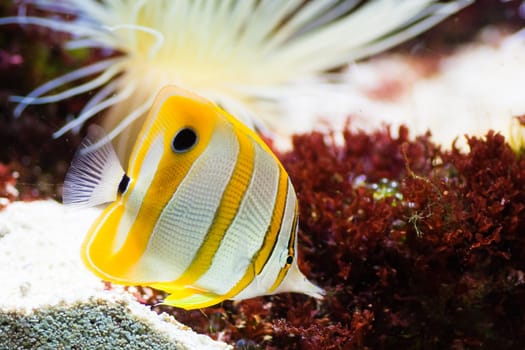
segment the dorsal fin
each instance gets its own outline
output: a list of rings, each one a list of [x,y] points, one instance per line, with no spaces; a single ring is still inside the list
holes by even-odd
[[[114,201],[117,197],[119,186],[125,174],[113,147],[110,140],[99,126],[93,125],[88,130],[88,134],[82,142],[73,159],[65,178],[63,192],[63,204],[76,207],[88,207]],[[89,147],[98,142],[101,145],[93,149]]]

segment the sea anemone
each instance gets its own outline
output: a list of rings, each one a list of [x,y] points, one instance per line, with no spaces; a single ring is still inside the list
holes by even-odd
[[[16,102],[15,116],[20,116],[27,105],[49,103],[91,91],[96,91],[76,118],[53,134],[58,137],[80,126],[97,113],[109,108],[104,123],[111,138],[121,135],[118,145],[119,153],[124,154],[130,149],[140,123],[133,123],[145,115],[156,93],[166,84],[175,84],[197,91],[245,119],[264,115],[267,122],[276,121],[280,101],[297,88],[314,90],[335,82],[327,71],[386,49],[415,36],[473,1],[471,0],[438,1],[434,0],[346,0],[289,1],[273,0],[216,1],[120,0],[26,0],[18,6],[18,16],[0,18],[0,24],[34,25],[70,34],[70,40],[64,44],[66,49],[105,49],[116,54],[60,76],[40,86],[25,96],[12,96],[10,100]],[[34,11],[35,15],[27,15],[27,9]]]

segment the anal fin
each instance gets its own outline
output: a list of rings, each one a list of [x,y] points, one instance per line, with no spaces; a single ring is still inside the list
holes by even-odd
[[[160,304],[163,304],[181,308],[188,310],[202,308],[215,305],[226,299],[225,296],[220,295],[208,290],[203,289],[195,286],[177,286],[172,284],[168,283],[155,283],[150,285],[151,287],[165,291],[171,294]]]

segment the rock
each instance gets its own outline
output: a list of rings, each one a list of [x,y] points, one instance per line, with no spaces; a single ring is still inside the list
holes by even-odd
[[[231,347],[226,344],[214,341],[205,335],[200,335],[165,314],[159,315],[139,303],[120,286],[106,291],[103,283],[86,270],[80,260],[79,250],[82,239],[99,211],[98,209],[69,210],[55,201],[39,201],[29,203],[15,202],[7,206],[0,214],[0,349],[186,349],[227,349]]]

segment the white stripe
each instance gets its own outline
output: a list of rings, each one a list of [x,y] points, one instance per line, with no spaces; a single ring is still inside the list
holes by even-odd
[[[279,183],[279,168],[273,157],[254,142],[255,149],[254,168],[247,190],[236,215],[225,235],[214,257],[210,269],[195,283],[198,287],[215,292],[217,294],[225,294],[243,277],[253,257],[259,250],[263,244],[266,232],[271,221]]]
[[[137,160],[138,155],[141,149],[143,148],[149,134],[154,125],[157,118],[151,118],[148,124],[145,123],[140,134],[137,136],[139,137],[136,141],[133,149],[134,151],[130,157],[128,169],[131,171],[135,168],[135,163]],[[154,104],[149,112],[148,116],[153,115],[158,116],[158,113],[165,101],[169,96],[160,101],[155,101]]]
[[[260,274],[243,290],[232,299],[239,300],[253,297],[268,294],[268,291],[275,281],[281,269],[284,265],[288,251],[288,245],[295,214],[296,200],[296,195],[290,180],[288,180],[288,189],[285,210],[283,219],[275,247],[272,253]]]
[[[125,205],[126,209],[122,218],[119,223],[114,241],[112,247],[112,253],[116,253],[121,249],[127,238],[133,224],[134,224],[143,202],[145,194],[149,191],[149,188],[157,171],[158,166],[162,158],[164,148],[163,137],[162,133],[153,140],[150,148],[147,153],[141,166],[140,172],[137,179],[131,179],[131,181],[135,181],[135,184],[130,192]]]
[[[218,123],[209,144],[204,151],[196,160],[162,212],[151,235],[148,245],[142,257],[137,264],[137,280],[153,280],[158,282],[175,280],[185,271],[194,259],[208,232],[227,185],[234,170],[239,151],[239,144],[231,126],[225,123]]]

